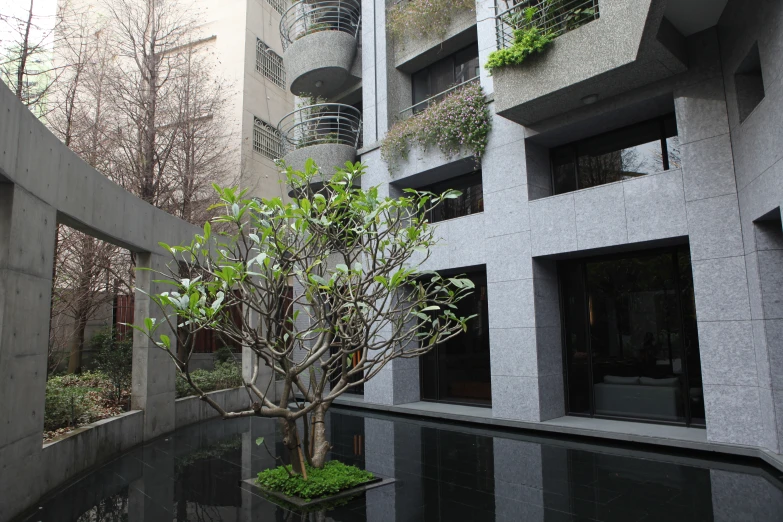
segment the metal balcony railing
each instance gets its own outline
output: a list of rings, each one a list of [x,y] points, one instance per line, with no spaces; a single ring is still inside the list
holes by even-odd
[[[453,86],[439,93],[413,105],[399,112],[400,119],[407,119],[416,114],[420,113],[430,106],[439,102],[449,94],[467,85],[480,82],[480,76],[475,77]]]
[[[282,137],[283,147],[286,153],[309,146],[324,144],[337,144],[360,148],[362,121],[362,116],[359,110],[349,105],[330,103],[324,103],[302,107],[283,117],[278,125],[278,129]]]
[[[554,38],[599,18],[599,0],[496,0],[495,8],[496,12],[497,45],[499,49],[510,47],[514,42],[514,31],[519,29],[523,30],[532,27],[537,27],[543,32],[548,33]],[[532,18],[528,20],[527,10],[532,8]]]
[[[361,22],[361,7],[360,0],[338,0],[308,1],[304,0],[296,3],[289,8],[281,18],[280,27],[281,39],[284,50],[295,41],[309,34],[324,31],[339,31],[348,33],[358,39]]]

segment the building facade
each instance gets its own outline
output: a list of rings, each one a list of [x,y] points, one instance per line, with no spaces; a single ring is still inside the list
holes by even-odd
[[[783,236],[780,207],[783,196],[783,5],[774,1],[577,0],[558,3],[479,0],[474,9],[455,7],[446,19],[431,18],[432,32],[402,34],[389,28],[388,19],[396,1],[301,2],[290,7],[280,22],[288,89],[301,99],[294,114],[279,124],[286,159],[296,167],[310,156],[325,170],[358,158],[369,167],[361,183],[393,196],[405,188],[462,190],[461,198],[432,217],[442,240],[422,266],[444,273],[466,273],[478,289],[464,311],[478,316],[466,334],[418,360],[396,360],[363,388],[365,406],[411,406],[426,413],[455,411],[468,418],[519,421],[529,426],[567,419],[572,426],[632,433],[653,432],[656,424],[670,425],[672,436],[781,453],[783,442]],[[416,117],[447,95],[477,83],[488,103],[492,129],[480,159],[469,149],[448,156],[435,147],[415,146],[391,166],[381,151],[388,132],[401,121]],[[513,45],[514,29],[525,28],[524,8],[536,8],[528,22],[555,37],[549,47],[521,63],[487,71],[485,65],[491,52]]]

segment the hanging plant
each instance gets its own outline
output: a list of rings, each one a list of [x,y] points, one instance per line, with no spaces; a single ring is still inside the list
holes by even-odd
[[[450,24],[454,13],[458,11],[467,10],[475,11],[475,0],[401,0],[390,6],[387,12],[387,28],[392,36],[396,39],[401,40],[405,37],[424,38],[432,34],[443,40]]]
[[[538,11],[535,7],[526,8],[520,18],[518,12],[506,18],[505,22],[513,27],[522,27],[513,30],[514,41],[510,47],[493,51],[488,57],[484,68],[491,72],[495,69],[511,65],[519,65],[532,54],[541,52],[548,47],[554,38],[552,33],[541,29],[532,22]]]
[[[440,102],[427,108],[422,112],[408,119],[397,122],[388,132],[381,146],[381,155],[392,171],[400,160],[407,160],[412,145],[418,145],[425,149],[436,146],[446,157],[452,157],[464,149],[470,151],[478,162],[486,150],[489,133],[491,129],[491,120],[487,102],[480,84],[471,84],[449,94]]]

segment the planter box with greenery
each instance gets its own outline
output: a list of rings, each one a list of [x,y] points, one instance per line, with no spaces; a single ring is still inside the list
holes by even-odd
[[[381,146],[382,157],[392,172],[403,161],[407,160],[413,147],[419,147],[425,150],[435,147],[448,159],[468,152],[479,162],[486,149],[491,128],[491,119],[486,98],[480,85],[476,84],[469,84],[447,95],[444,99],[412,117],[396,122],[388,132]]]
[[[248,479],[243,482],[260,490],[269,498],[286,507],[292,507],[307,511],[314,509],[327,509],[348,500],[369,489],[394,483],[393,479],[379,477],[370,472],[335,461],[329,461],[320,469],[306,466],[307,477],[294,473],[290,466],[282,466],[261,471],[255,479]],[[257,444],[263,443],[263,439],[258,439]]]

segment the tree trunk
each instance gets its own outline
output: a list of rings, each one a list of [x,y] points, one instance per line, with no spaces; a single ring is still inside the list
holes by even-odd
[[[324,467],[327,455],[331,447],[326,437],[325,417],[327,406],[322,404],[313,411],[313,428],[311,436],[311,442],[313,450],[311,459],[313,467],[320,469]]]
[[[87,315],[81,310],[78,317],[77,316],[76,327],[71,344],[68,368],[68,373],[72,374],[80,371],[82,364],[82,356],[85,337],[85,332],[87,321]]]
[[[306,478],[306,470],[304,466],[304,462],[298,435],[298,429],[295,421],[283,420],[284,433],[283,442],[288,451],[293,471],[301,475]]]

